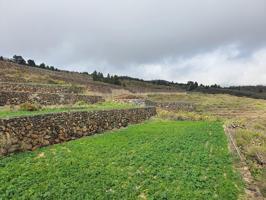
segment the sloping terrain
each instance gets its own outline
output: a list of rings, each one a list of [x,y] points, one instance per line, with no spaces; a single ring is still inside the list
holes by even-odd
[[[65,85],[83,86],[87,88],[87,92],[106,93],[112,93],[112,90],[126,90],[129,92],[161,92],[178,91],[176,88],[162,85],[160,86],[152,84],[145,83],[138,81],[123,81],[122,86],[100,82],[98,81],[93,81],[91,75],[76,72],[60,71],[54,71],[32,67],[24,65],[20,65],[12,62],[4,61],[0,61],[0,82],[22,83],[40,84],[59,85]]]
[[[130,80],[123,79],[122,81],[121,81],[123,85],[124,85],[126,89],[134,93],[138,93],[155,92],[178,92],[185,91],[184,89],[177,87],[170,86],[158,85],[151,83],[142,81]]]
[[[74,72],[54,71],[16,64],[12,62],[0,61],[0,91],[15,93],[28,93],[37,98],[37,93],[47,96],[54,93],[62,96],[66,93],[72,95],[82,94],[86,96],[99,94],[108,101],[99,107],[105,109],[112,109],[123,106],[130,107],[137,104],[144,104],[148,102],[156,102],[157,110],[159,119],[169,119],[175,121],[167,122],[157,121],[112,133],[116,136],[104,136],[94,139],[82,140],[47,148],[41,149],[35,152],[14,155],[0,160],[0,175],[4,178],[0,187],[0,195],[3,191],[3,197],[8,199],[20,194],[26,199],[30,197],[37,198],[47,198],[61,195],[67,198],[89,198],[94,195],[98,197],[115,198],[119,195],[128,199],[159,199],[164,198],[177,199],[236,199],[241,190],[242,186],[232,168],[231,157],[225,149],[227,142],[221,127],[223,123],[232,135],[243,159],[247,166],[262,194],[266,197],[266,147],[266,101],[217,93],[225,90],[217,88],[212,88],[206,92],[185,92],[187,84],[178,84],[160,81],[144,81],[140,79],[128,78],[121,78],[121,86],[92,80],[91,75]],[[88,105],[80,101],[74,104],[68,105],[53,104],[52,106],[36,105],[28,105],[33,107],[37,106],[35,111],[22,109],[24,105],[7,105],[0,108],[0,117],[7,118],[17,116],[28,116],[48,113],[69,112],[75,110],[82,110],[86,111],[98,106]],[[254,93],[254,98],[265,94],[265,87],[252,87],[243,87],[242,90],[249,95]],[[200,172],[206,164],[214,164],[217,174],[211,172],[207,175]],[[165,160],[155,160],[163,155],[169,160],[168,168],[162,164]],[[138,157],[149,170],[153,167],[155,171],[142,171]],[[185,158],[188,154],[197,162],[198,157],[207,163],[195,162]],[[91,188],[95,185],[98,187],[91,189],[90,193],[82,193],[83,188]],[[83,180],[76,180],[87,175],[93,179]],[[133,156],[128,167],[124,165],[131,156]],[[34,179],[35,173],[40,173],[41,179]],[[210,155],[215,154],[220,161],[213,157],[209,158],[206,154]],[[177,162],[183,163],[188,170],[182,168]],[[128,136],[116,138],[121,132]],[[129,176],[134,170],[140,173]],[[120,169],[125,173],[118,171],[119,165],[124,166]],[[219,173],[224,170],[226,171],[223,177]],[[209,185],[206,180],[217,184]],[[187,122],[192,120],[206,122]],[[160,178],[153,181],[152,176]],[[234,90],[238,93],[238,88],[230,88]],[[77,162],[75,155],[81,159]],[[78,184],[71,186],[72,181]],[[105,161],[100,159],[111,157]],[[96,149],[97,145],[104,148]],[[128,103],[130,104],[120,104],[116,102]],[[144,152],[138,152],[139,147]],[[151,188],[157,188],[157,193]],[[175,145],[169,140],[176,141]],[[55,163],[51,167],[48,163]],[[40,180],[40,187],[36,182]],[[92,150],[89,145],[95,146]],[[222,123],[212,122],[218,120]],[[83,150],[84,144],[88,145]],[[111,163],[116,163],[114,168]],[[170,178],[175,176],[177,180]],[[50,183],[54,185],[54,191]],[[173,187],[167,187],[173,183]],[[75,190],[79,192],[71,194]],[[9,173],[14,170],[15,174]],[[165,84],[160,86],[159,82]],[[214,134],[205,135],[210,132]],[[253,187],[248,188],[255,191]],[[185,120],[186,122],[176,122]],[[27,188],[23,194],[23,189]],[[105,146],[101,146],[104,142]]]
[[[240,86],[242,87],[238,87],[220,88],[203,88],[199,87],[195,89],[195,91],[204,93],[215,94],[228,94],[236,96],[244,97],[248,97],[258,99],[266,99],[266,87],[264,86]]]
[[[0,192],[2,199],[178,199],[182,200],[195,199],[212,199],[235,200],[242,191],[242,185],[239,177],[232,167],[232,160],[227,147],[227,142],[221,123],[213,122],[186,122],[164,121],[152,121],[139,125],[134,125],[121,130],[98,136],[85,138],[63,144],[40,149],[34,152],[22,153],[0,160]]]
[[[266,122],[266,101],[262,100],[243,97],[239,97],[223,94],[213,94],[191,93],[177,93],[173,94],[149,94],[146,98],[152,101],[159,102],[185,102],[193,104],[196,108],[192,111],[186,111],[182,110],[176,111],[170,111],[167,109],[159,111],[159,117],[177,120],[221,120],[228,128],[231,132],[233,138],[240,152],[243,159],[247,166],[246,168],[250,171],[255,180],[255,184],[260,188],[260,192],[266,197]]]
[[[0,61],[0,82],[17,83],[17,84],[26,83],[56,86],[62,85],[63,86],[80,86],[85,87],[86,93],[96,93],[109,94],[117,90],[121,93],[137,93],[160,92],[183,92],[187,91],[214,94],[228,94],[236,96],[242,96],[260,99],[266,99],[266,86],[248,86],[228,87],[222,88],[218,86],[207,86],[199,85],[195,82],[187,83],[175,83],[162,80],[158,80],[146,81],[141,79],[128,77],[124,76],[118,77],[121,85],[109,84],[111,83],[100,81],[93,81],[92,76],[87,73],[82,73],[59,70],[60,71],[54,71],[25,65],[21,65],[8,61]],[[197,88],[191,89],[191,83],[197,84]]]
[[[93,81],[89,75],[83,74],[77,72],[59,71],[53,71],[44,69],[36,68],[24,65],[19,65],[15,63],[3,61],[0,61],[0,82],[9,82],[21,84],[19,83],[43,84],[47,84],[57,86],[57,85],[61,86],[68,86],[72,85],[77,86],[85,86],[88,90],[88,91],[104,93],[111,93],[112,89],[122,89],[122,87],[105,83]]]

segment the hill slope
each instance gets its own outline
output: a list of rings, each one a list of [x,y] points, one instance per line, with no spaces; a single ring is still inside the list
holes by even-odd
[[[122,86],[100,82],[98,81],[94,81],[90,75],[76,72],[62,71],[54,71],[32,67],[25,65],[20,65],[12,62],[6,61],[0,61],[0,82],[25,83],[45,84],[64,85],[77,85],[84,86],[89,89],[89,91],[104,93],[110,93],[114,90],[127,90],[131,92],[164,92],[181,91],[176,89],[176,87],[167,86],[161,85],[157,85],[150,83],[139,81],[126,80],[122,80]]]
[[[117,85],[104,82],[100,81],[94,81],[91,75],[87,73],[83,73],[66,71],[61,70],[57,71],[27,66],[28,65],[20,65],[13,62],[7,61],[0,61],[0,83],[7,82],[15,83],[19,84],[23,83],[40,84],[49,84],[55,86],[62,86],[66,85],[70,86],[81,86],[85,87],[87,92],[106,93],[111,93],[115,90],[119,90],[123,93],[127,92],[136,93],[163,92],[183,92],[187,91],[192,92],[197,92],[213,94],[228,94],[236,96],[244,96],[252,98],[262,99],[266,99],[266,86],[253,86],[221,87],[216,85],[210,86],[199,85],[195,82],[189,82],[185,84],[179,83],[175,83],[163,80],[158,80],[146,81],[141,79],[124,76],[118,77],[121,85]],[[191,83],[195,86],[191,89]]]

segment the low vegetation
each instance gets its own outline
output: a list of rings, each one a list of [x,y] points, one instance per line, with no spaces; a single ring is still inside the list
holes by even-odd
[[[266,131],[266,101],[256,99],[220,94],[205,94],[192,92],[194,93],[157,94],[148,94],[147,97],[149,100],[161,102],[168,102],[183,101],[192,103],[196,105],[195,110],[191,112],[181,111],[172,112],[164,111],[158,112],[162,117],[170,119],[184,120],[193,120],[204,119],[208,120],[219,119],[226,125],[234,129],[233,136],[235,139],[238,147],[239,147],[252,174],[255,179],[256,183],[259,187],[262,194],[266,197],[266,171],[265,164],[260,163],[262,160],[266,161],[266,139],[265,135]]]
[[[241,187],[236,180],[233,172],[225,174],[226,181],[218,175],[210,173],[210,180],[208,184],[202,176],[199,182],[203,182],[203,190],[193,187],[198,187],[198,176],[193,173],[201,174],[200,170],[204,163],[195,163],[171,152],[178,148],[183,156],[193,153],[191,157],[197,161],[196,155],[211,165],[213,160],[206,160],[201,157],[201,148],[199,154],[191,152],[191,145],[202,147],[200,142],[202,138],[197,138],[198,143],[194,142],[194,137],[190,133],[195,132],[203,134],[202,128],[195,128],[196,124],[202,124],[206,122],[190,122],[194,121],[209,121],[203,126],[211,128],[222,125],[213,121],[218,121],[234,129],[233,136],[253,176],[262,193],[266,198],[266,173],[265,166],[261,162],[266,159],[266,141],[265,137],[266,127],[266,104],[265,100],[254,99],[236,96],[244,96],[265,99],[265,86],[249,86],[222,88],[218,85],[205,86],[191,81],[187,83],[177,83],[161,80],[147,81],[131,77],[105,76],[99,71],[92,74],[86,73],[62,71],[44,64],[36,65],[33,59],[26,61],[20,56],[14,56],[12,60],[1,57],[0,78],[1,82],[9,82],[37,84],[44,84],[52,87],[69,86],[73,92],[77,93],[80,91],[86,94],[101,92],[108,93],[110,101],[98,104],[89,105],[83,102],[78,102],[74,105],[66,105],[41,107],[37,105],[28,103],[18,106],[8,106],[0,108],[0,118],[9,118],[21,116],[30,116],[50,113],[131,108],[136,107],[131,104],[113,102],[114,97],[120,93],[139,92],[141,97],[152,101],[167,102],[183,101],[195,105],[195,109],[188,111],[158,109],[158,118],[163,119],[179,121],[175,126],[170,122],[158,121],[147,125],[135,126],[121,132],[130,135],[130,140],[121,142],[116,137],[120,132],[112,136],[106,136],[94,137],[40,150],[36,152],[17,155],[0,160],[0,175],[4,177],[0,186],[0,195],[4,192],[4,198],[12,197],[25,199],[29,197],[46,199],[52,196],[60,195],[67,198],[87,198],[93,195],[109,198],[116,198],[118,194],[129,199],[159,199],[168,198],[191,199],[195,198],[202,199],[235,199]],[[190,170],[187,171],[177,164],[173,166],[169,163],[171,170],[166,169],[162,163],[168,158],[173,163],[187,161],[182,164]],[[142,159],[144,166],[148,166],[147,176],[141,173],[137,175],[133,173],[142,169],[138,158]],[[126,158],[131,156],[131,151],[138,152],[130,164],[131,168],[123,165],[128,162]],[[226,165],[231,171],[231,165],[227,158],[217,163]],[[33,174],[41,173],[39,186]],[[139,152],[137,148],[141,143],[146,153]],[[153,180],[150,174],[159,173],[158,179]],[[220,128],[217,128],[217,133],[224,143]],[[167,92],[169,93],[144,94],[142,92]],[[117,148],[112,142],[110,138],[119,143]],[[214,178],[218,184],[216,188],[212,185]],[[86,180],[82,179],[87,175],[94,179]],[[71,148],[71,152],[64,152],[64,148]],[[165,160],[160,152],[167,152]],[[128,174],[133,174],[129,180],[125,180]],[[13,170],[17,172],[13,175],[7,173]],[[181,173],[186,173],[187,183]],[[81,191],[89,188],[87,195]],[[76,162],[75,154],[82,162]],[[118,169],[120,165],[122,172],[112,171]],[[180,144],[182,148],[188,145],[188,149],[179,149]],[[90,154],[89,149],[99,157]],[[147,138],[146,133],[155,137]],[[182,135],[175,138],[172,134]],[[112,168],[112,162],[118,163]],[[156,172],[150,167],[147,163],[151,164]],[[96,149],[97,144],[103,148]],[[55,163],[55,166],[50,166],[49,163]],[[170,143],[171,138],[176,144]],[[215,144],[210,150],[216,149]],[[85,143],[89,146],[83,149]],[[223,194],[226,188],[228,194]],[[173,174],[172,169],[178,170]],[[41,194],[42,189],[47,192]],[[170,177],[176,178],[175,182]],[[192,128],[180,128],[184,126]],[[131,144],[131,140],[137,143]],[[210,144],[206,142],[208,149]],[[33,165],[33,171],[29,168]],[[26,187],[26,193],[22,192]],[[101,144],[108,144],[102,147]],[[209,138],[211,142],[216,142]],[[18,158],[18,163],[14,162]],[[156,130],[150,127],[156,127]],[[182,132],[186,132],[186,136]]]
[[[31,103],[28,102],[24,103],[20,105],[19,106],[19,111],[36,111],[41,110],[41,105],[35,103]]]
[[[95,104],[87,104],[84,102],[77,102],[76,104],[72,105],[67,105],[49,106],[43,107],[41,108],[34,104],[28,103],[23,104],[17,107],[14,106],[10,107],[11,106],[0,107],[0,118],[9,118],[23,116],[29,116],[45,114],[63,112],[85,111],[98,110],[122,109],[133,108],[137,107],[138,106],[132,104],[126,103],[122,103],[110,101],[106,101],[108,102],[104,102]]]
[[[216,117],[204,114],[191,111],[170,111],[162,109],[157,109],[158,114],[157,117],[163,119],[173,120],[180,121],[198,121],[202,120],[207,121],[216,121],[219,119]]]
[[[33,152],[20,153],[0,160],[0,189],[1,199],[181,199],[212,199],[235,200],[243,191],[239,176],[232,167],[232,160],[227,145],[227,140],[222,128],[222,124],[218,122],[182,122],[159,120],[153,120],[140,125],[134,125],[127,128],[101,135],[84,138],[62,144],[39,149]]]

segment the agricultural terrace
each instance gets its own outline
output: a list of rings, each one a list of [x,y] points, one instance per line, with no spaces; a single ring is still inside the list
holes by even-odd
[[[240,151],[243,159],[255,180],[255,184],[259,187],[260,191],[265,198],[266,196],[266,129],[266,100],[248,98],[244,97],[239,97],[222,94],[205,94],[193,92],[194,93],[179,93],[171,94],[167,93],[159,94],[147,94],[147,99],[159,102],[176,102],[180,101],[195,104],[195,111],[173,111],[157,110],[159,117],[167,119],[178,120],[207,120],[211,121],[220,120],[228,127],[228,129]]]
[[[100,135],[84,138],[58,145],[42,148],[32,152],[27,152],[0,159],[0,189],[1,199],[185,199],[217,199],[230,200],[237,199],[243,188],[238,174],[233,168],[231,154],[229,153],[227,140],[221,123],[204,121],[196,122],[186,121],[182,122],[159,120],[151,120],[139,125],[132,125],[127,128]]]
[[[140,107],[135,105],[127,103],[122,103],[109,101],[105,101],[107,102],[103,102],[94,104],[87,104],[83,102],[77,102],[76,104],[72,105],[65,105],[47,106],[43,106],[31,104],[27,104],[27,103],[19,106],[15,106],[9,107],[11,106],[0,107],[0,118],[9,118],[25,116],[30,116],[46,114],[54,113],[67,112],[84,111],[101,110],[122,109],[126,109]]]

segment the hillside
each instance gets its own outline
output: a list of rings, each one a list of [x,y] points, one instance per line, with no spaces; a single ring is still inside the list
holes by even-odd
[[[248,97],[258,99],[266,99],[266,86],[237,86],[239,87],[234,87],[216,88],[209,88],[199,87],[194,90],[195,91],[203,93],[216,94],[228,94],[236,96],[244,97]]]
[[[33,183],[36,190],[33,195],[30,191],[20,192],[10,186],[10,172],[20,159],[26,169],[33,177],[35,172],[30,170],[31,165],[37,167],[44,179],[54,181],[53,186],[65,194],[64,188],[59,184],[66,177],[72,182],[72,177],[64,174],[51,178],[45,173],[46,168],[38,168],[39,164],[34,165],[36,158],[41,162],[45,159],[54,160],[55,153],[50,154],[50,148],[58,151],[68,145],[69,151],[58,154],[60,169],[67,171],[75,169],[80,169],[75,176],[83,176],[80,172],[85,168],[79,167],[79,163],[83,162],[87,165],[87,157],[82,158],[82,154],[88,155],[91,159],[89,166],[97,173],[104,168],[100,165],[104,160],[92,164],[99,158],[82,147],[83,154],[79,153],[84,142],[94,145],[89,138],[71,143],[65,142],[116,128],[121,128],[133,123],[149,120],[146,125],[136,125],[132,132],[124,132],[129,135],[129,145],[136,145],[129,149],[125,148],[123,137],[109,141],[110,145],[104,152],[96,144],[94,153],[105,157],[107,151],[118,156],[108,164],[129,162],[127,157],[139,149],[138,143],[143,145],[144,151],[138,154],[146,165],[147,169],[155,169],[157,172],[147,171],[148,176],[160,177],[161,184],[173,184],[172,176],[185,177],[181,184],[188,184],[189,188],[182,193],[174,188],[166,195],[191,195],[192,199],[199,196],[212,199],[206,191],[216,191],[208,181],[213,181],[219,178],[217,184],[221,193],[217,194],[222,199],[235,199],[243,194],[242,185],[236,176],[230,180],[219,173],[232,173],[233,166],[242,176],[243,180],[246,184],[246,195],[258,200],[262,195],[266,196],[266,148],[265,125],[266,115],[265,86],[250,86],[222,88],[218,85],[208,86],[200,85],[196,82],[190,82],[183,84],[159,80],[148,81],[136,78],[126,77],[116,77],[121,82],[117,85],[104,82],[107,78],[103,77],[95,82],[93,74],[44,69],[17,64],[9,61],[0,61],[0,155],[11,154],[10,158],[0,160],[0,166],[4,166],[3,181],[0,191],[6,192],[3,199],[8,199],[18,194],[29,196],[42,197],[42,191],[51,192],[49,188],[38,188],[32,177]],[[161,152],[168,152],[170,163],[176,163],[169,169],[164,169],[164,161],[160,159],[150,162],[150,157],[161,158]],[[126,173],[132,174],[131,167],[135,165],[137,173],[136,178],[143,172],[142,166],[138,166],[138,161],[134,155]],[[130,180],[121,175],[113,185],[117,196],[122,195],[116,187]],[[214,170],[202,177],[200,173],[206,164],[213,163]],[[69,152],[73,152],[70,159],[81,156],[79,161],[75,161],[76,165],[73,169],[66,158]],[[99,192],[100,196],[104,195],[108,185],[98,185],[91,196]],[[134,196],[142,196],[153,197],[153,193],[146,192],[146,185],[142,191],[135,191]],[[86,178],[84,183],[77,184],[88,188],[98,177]],[[187,162],[192,163],[188,165],[189,171],[175,167],[178,163]],[[153,180],[153,177],[146,179],[136,179],[132,184],[137,188],[146,180]],[[110,181],[110,173],[119,174],[117,170],[111,171],[107,168],[106,175],[102,180]],[[187,128],[180,132],[176,121],[181,121]],[[164,187],[155,180],[154,187],[158,187],[158,191],[164,192]],[[13,183],[19,187],[24,187],[19,178]],[[221,155],[221,150],[227,150],[229,140],[231,153],[227,152]],[[179,153],[193,155],[189,161]],[[120,143],[123,151],[113,144],[114,140]],[[32,184],[27,178],[21,177],[23,183]],[[227,172],[221,171],[216,172],[215,168],[227,168]],[[80,191],[70,196],[74,198],[83,193]],[[150,138],[154,132],[158,130],[158,137]],[[16,173],[20,174],[23,168],[17,168]],[[130,192],[126,192],[124,196],[130,195],[132,190],[130,185]],[[35,151],[15,154],[25,150]],[[210,152],[218,154],[209,158]],[[195,176],[190,177],[191,171],[196,172]],[[210,129],[210,134],[206,134],[206,128]],[[152,151],[145,148],[150,144]],[[40,146],[45,148],[36,151]],[[199,156],[206,161],[198,160]],[[112,134],[120,134],[115,130]],[[181,147],[180,152],[174,152]],[[57,144],[57,146],[44,147]],[[224,190],[227,185],[232,185]],[[195,194],[190,192],[195,189]],[[203,121],[198,123],[192,121]],[[171,142],[176,139],[176,143]],[[199,151],[195,149],[200,147]]]
[[[113,85],[93,81],[89,75],[81,74],[76,72],[60,71],[52,71],[44,69],[36,68],[24,65],[20,65],[12,62],[0,61],[0,82],[24,83],[39,84],[49,84],[57,86],[72,85],[84,86],[90,91],[100,92],[105,93],[110,93],[112,89],[122,89],[121,87]]]
[[[176,83],[163,80],[150,80],[150,81],[124,76],[118,77],[120,84],[112,84],[103,80],[94,80],[91,74],[59,70],[55,71],[24,65],[17,64],[13,62],[0,60],[0,82],[7,83],[5,82],[21,84],[32,84],[37,85],[43,84],[53,86],[66,86],[83,87],[85,93],[89,93],[110,94],[114,92],[117,93],[138,93],[161,92],[196,92],[214,94],[228,94],[236,96],[241,96],[259,99],[266,99],[266,86],[241,86],[221,87],[215,84],[210,86],[206,85],[200,85],[196,82],[180,83]]]
[[[13,62],[4,61],[0,61],[0,82],[9,82],[21,84],[21,83],[32,84],[47,84],[57,86],[64,86],[68,85],[81,86],[85,87],[88,92],[107,93],[112,93],[113,90],[126,90],[129,92],[158,92],[179,91],[174,87],[165,86],[161,85],[157,85],[150,83],[138,81],[126,80],[122,80],[122,86],[100,82],[101,81],[94,81],[90,75],[82,73],[65,71],[53,71],[45,69],[37,68],[24,65],[17,64]]]

